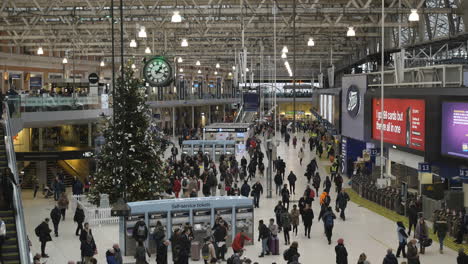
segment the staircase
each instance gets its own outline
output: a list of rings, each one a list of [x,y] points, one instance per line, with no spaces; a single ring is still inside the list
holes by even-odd
[[[16,222],[15,215],[14,211],[10,210],[0,210],[0,218],[5,222],[6,226],[7,234],[6,233],[7,238],[3,246],[2,253],[6,264],[20,263],[18,243],[17,241]],[[5,132],[4,127],[0,124],[0,171],[3,171],[8,165],[4,137],[5,139]],[[7,188],[8,184],[2,183],[2,188]],[[8,205],[3,204],[7,207]],[[7,180],[6,178],[2,180]]]
[[[56,161],[47,161],[47,183],[50,187],[56,176],[57,169],[61,169],[64,175],[64,183],[67,187],[71,186],[73,181],[74,177],[70,174]],[[37,162],[31,162],[28,166],[23,169],[24,174],[24,178],[22,180],[22,189],[32,189],[32,176],[37,174]]]
[[[6,210],[4,211],[0,211],[0,218],[5,222],[6,226],[7,234],[7,238],[3,246],[2,252],[5,264],[18,264],[20,263],[18,243],[17,239],[16,226],[15,222],[16,222],[14,211],[10,210]]]

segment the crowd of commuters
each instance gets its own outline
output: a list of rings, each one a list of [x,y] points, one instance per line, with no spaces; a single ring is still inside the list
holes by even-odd
[[[258,240],[261,244],[260,258],[270,255],[281,255],[288,264],[294,264],[300,262],[299,243],[291,240],[291,232],[295,238],[299,234],[310,240],[314,220],[323,223],[316,228],[323,228],[324,242],[331,246],[334,227],[345,223],[347,206],[351,198],[343,187],[343,178],[339,173],[340,158],[335,156],[334,149],[338,149],[333,138],[315,121],[297,127],[305,132],[303,138],[291,137],[292,131],[288,126],[282,125],[280,130],[286,145],[292,140],[292,148],[296,149],[300,165],[305,167],[305,176],[308,184],[304,187],[296,186],[297,176],[294,169],[286,173],[287,164],[280,156],[273,161],[275,192],[278,202],[271,212],[271,218],[259,220],[257,228]],[[166,192],[176,198],[226,195],[252,197],[255,208],[260,208],[264,190],[260,180],[264,173],[264,154],[261,147],[262,141],[271,138],[273,134],[271,124],[260,123],[253,128],[254,133],[249,137],[246,143],[247,153],[238,161],[234,155],[221,155],[218,161],[212,160],[210,156],[199,152],[193,155],[179,154],[178,146],[173,146],[168,160],[171,185]],[[172,263],[168,259],[168,247],[171,246],[173,263],[182,264],[188,263],[192,254],[191,245],[194,240],[193,227],[188,223],[174,229],[170,237],[166,237],[166,231],[159,221],[151,233],[143,223],[134,227],[134,237],[137,244],[135,255],[136,263],[145,263],[150,250],[145,248],[144,241],[150,239],[155,240],[156,262],[161,264]],[[209,235],[204,238],[200,250],[204,263],[215,263],[223,261],[238,264],[252,262],[243,257],[245,243],[252,240],[242,228],[235,236],[229,250],[227,241],[231,225],[221,217],[217,216],[214,225],[210,227]],[[402,222],[397,222],[396,235],[398,240],[396,256],[392,249],[388,249],[382,260],[384,264],[398,264],[398,258],[406,258],[408,264],[419,264],[419,255],[424,254],[429,236],[429,230],[424,218],[414,217],[413,212],[409,212],[409,232]],[[95,255],[97,250],[91,228],[84,221],[84,211],[78,206],[73,219],[77,224],[76,234],[79,238],[81,245],[81,254],[83,263],[96,263]],[[65,221],[65,213],[68,206],[65,193],[58,193],[56,206],[51,213],[55,236],[59,236],[58,229],[60,221]],[[35,230],[41,242],[41,258],[47,258],[45,251],[46,243],[52,240],[49,219],[45,219]],[[340,237],[335,243],[336,264],[348,264],[348,254],[344,240]],[[447,233],[446,222],[442,219],[435,223],[434,231],[440,240],[440,253],[443,253],[443,241]],[[121,252],[117,244],[106,252],[107,264],[122,263]],[[320,175],[318,160],[324,153],[332,165],[326,175]],[[467,258],[463,251],[459,251],[458,264],[466,264]],[[359,264],[369,264],[366,254],[362,253],[357,260]],[[317,158],[304,159],[307,151],[315,153]],[[319,204],[320,211],[315,213],[311,205],[315,202]],[[280,239],[287,248],[284,252],[279,252]],[[297,193],[301,199],[294,201],[291,197]],[[411,228],[414,228],[414,239],[410,239]],[[332,187],[335,193],[332,199]],[[298,140],[301,145],[297,148]]]

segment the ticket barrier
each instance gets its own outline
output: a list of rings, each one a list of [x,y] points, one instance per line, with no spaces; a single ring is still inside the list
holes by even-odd
[[[254,222],[253,202],[250,198],[238,196],[224,196],[219,197],[182,198],[176,199],[159,200],[135,202],[128,203],[130,210],[130,216],[121,218],[119,224],[120,237],[119,240],[122,250],[126,256],[133,256],[135,252],[136,243],[132,237],[134,224],[140,219],[145,221],[149,231],[149,238],[151,238],[157,222],[160,221],[166,232],[166,239],[170,239],[175,228],[181,228],[184,224],[189,223],[193,228],[194,240],[202,242],[204,238],[212,234],[212,229],[217,215],[221,216],[229,225],[227,246],[230,246],[233,238],[241,227],[249,237],[253,238]],[[144,243],[153,254],[155,250],[155,240],[149,239]]]

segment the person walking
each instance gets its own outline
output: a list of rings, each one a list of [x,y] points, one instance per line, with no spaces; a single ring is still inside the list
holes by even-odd
[[[315,191],[317,197],[319,197],[319,190],[321,183],[321,178],[319,173],[318,172],[316,173],[315,174],[313,178],[313,182],[312,184],[316,191],[316,193]]]
[[[405,257],[406,259],[406,251],[405,249],[407,242],[408,235],[406,233],[405,227],[403,223],[404,222],[398,221],[397,224],[397,233],[399,244],[397,251],[396,256],[398,259],[400,257],[400,253],[402,253],[404,259]]]
[[[281,201],[278,201],[278,204],[275,206],[274,211],[276,219],[277,224],[280,231],[281,231],[282,227],[281,218],[281,213],[283,212],[284,208]]]
[[[325,233],[328,241],[328,244],[331,244],[332,231],[333,231],[334,224],[334,220],[336,217],[334,213],[333,212],[331,207],[328,207],[324,213],[322,217],[324,224]]]
[[[304,224],[305,230],[305,236],[309,238],[310,240],[310,235],[312,224],[314,218],[314,214],[312,209],[310,205],[306,205],[302,215],[302,219]]]
[[[371,262],[367,261],[367,257],[365,253],[361,253],[358,260],[357,264],[371,264],[369,263]]]
[[[263,220],[261,220],[260,219],[258,228],[259,234],[258,241],[260,242],[261,240],[262,244],[262,251],[260,255],[259,256],[260,258],[270,254],[268,247],[268,241],[270,237],[270,233],[269,228],[265,225]]]
[[[418,220],[418,214],[417,209],[414,203],[415,202],[411,202],[408,209],[407,213],[408,215],[409,225],[408,236],[412,235],[411,234],[412,226],[415,230]]]
[[[61,217],[60,209],[59,209],[57,205],[51,210],[50,215],[50,217],[52,221],[54,227],[54,231],[55,237],[58,237],[58,232],[59,224]]]
[[[293,208],[290,213],[291,217],[292,231],[295,235],[296,236],[297,236],[299,221],[300,212],[299,211],[297,207],[294,203]]]
[[[117,264],[115,257],[115,252],[113,248],[111,248],[106,251],[106,260],[107,264]]]
[[[329,176],[326,176],[326,178],[323,185],[324,189],[324,192],[329,193],[331,188],[331,186],[332,184],[330,179]]]
[[[205,264],[208,264],[214,262],[212,261],[217,262],[216,255],[215,247],[214,247],[211,236],[207,236],[209,237],[204,238],[204,242],[205,242],[201,250],[203,259]],[[167,264],[167,261],[166,263],[163,264]]]
[[[337,245],[335,246],[336,260],[336,264],[348,264],[348,259],[347,261],[348,254],[346,249],[344,245],[344,240],[341,238],[337,240]]]
[[[443,254],[443,250],[444,240],[446,236],[448,229],[448,225],[446,220],[444,216],[442,214],[440,215],[439,215],[437,220],[435,221],[434,226],[434,234],[438,234],[437,235],[439,241],[440,247],[439,252],[440,250],[440,254]]]
[[[213,235],[215,243],[216,255],[216,259],[221,260],[225,260],[226,246],[227,232],[227,228],[223,219],[219,219],[217,225],[215,226]]]
[[[119,244],[115,243],[117,244],[114,244],[112,248],[113,248],[114,252],[114,256],[116,264],[123,264],[122,252],[121,251]]]
[[[6,239],[6,233],[7,233],[6,229],[6,225],[4,221],[0,218],[0,262],[3,264],[4,264],[3,251],[3,245]]]
[[[291,217],[288,211],[288,209],[283,208],[283,212],[281,214],[281,221],[283,228],[283,232],[285,241],[285,245],[289,245],[290,243],[290,235],[289,233],[291,229]]]
[[[276,188],[275,187],[276,193],[277,196],[278,194],[281,190],[283,183],[283,179],[281,175],[278,170],[274,178],[274,179],[275,184]]]
[[[255,208],[259,208],[260,195],[263,194],[263,188],[260,182],[261,181],[257,181],[252,187],[253,198]]]
[[[249,185],[247,180],[246,179],[241,187],[240,192],[241,195],[245,197],[249,197],[251,189],[250,185]]]
[[[191,243],[192,238],[190,236],[191,230],[187,227],[185,227],[184,232],[181,237],[179,242],[181,245],[181,249],[179,253],[179,263],[182,264],[188,264],[190,255]],[[138,262],[135,264],[139,264]],[[143,263],[141,264],[145,264],[147,263]]]
[[[82,241],[80,246],[81,252],[82,263],[85,264],[91,264],[91,259],[97,252],[96,246],[91,236],[88,236],[85,241]]]
[[[83,223],[85,219],[85,215],[84,211],[81,207],[81,205],[77,205],[77,206],[74,217],[74,222],[78,223],[77,224],[77,227],[75,233],[76,236],[79,236],[83,229]]]
[[[245,233],[243,229],[241,229],[239,233],[235,236],[231,246],[234,252],[234,253],[238,253],[244,250],[244,246],[246,239],[247,241],[251,241],[251,240]]]
[[[464,249],[465,248],[461,248],[458,250],[457,263],[458,264],[467,264],[468,262],[468,256],[465,254]]]
[[[142,241],[138,241],[138,244],[136,248],[135,249],[135,254],[134,256],[135,260],[135,264],[148,264],[147,259],[146,261],[146,257],[147,253],[150,258],[151,256],[149,252],[145,247]],[[180,262],[180,263],[184,263],[184,262]],[[185,262],[185,263],[189,263],[187,262]]]
[[[300,165],[302,165],[302,161],[304,157],[305,153],[304,155],[303,147],[302,149],[301,147],[298,153],[298,157],[300,162]]]
[[[394,254],[393,255],[392,249],[387,249],[387,253],[383,260],[383,264],[398,264],[397,256],[396,258]]]
[[[295,194],[295,184],[297,180],[297,178],[295,174],[294,174],[292,170],[291,171],[287,178],[289,183],[290,193]]]
[[[420,247],[420,254],[424,254],[425,252],[424,242],[427,238],[428,240],[428,228],[426,223],[423,217],[421,217],[418,222],[415,229],[415,239],[416,237],[419,241]]]
[[[407,256],[408,264],[420,264],[419,259],[418,249],[416,244],[417,242],[417,240],[416,239],[412,239],[408,244],[407,249]]]
[[[294,136],[292,142],[293,140],[292,144],[293,142],[293,148],[296,149],[297,143],[297,138],[298,137]]]
[[[292,242],[290,246],[284,253],[284,258],[287,262],[287,264],[299,263],[299,259],[300,255],[298,251],[298,242],[294,241],[295,242]]]
[[[349,195],[347,194],[345,190],[341,190],[337,196],[336,203],[336,208],[338,208],[340,212],[340,218],[344,221],[346,220],[345,211],[347,204],[350,199]]]
[[[51,235],[49,234],[53,231],[49,228],[49,218],[45,218],[45,219],[41,224],[37,226],[35,230],[35,234],[39,237],[39,241],[41,242],[41,257],[46,258],[50,257],[45,253],[45,251],[47,242],[52,241]]]
[[[93,237],[91,228],[89,227],[89,223],[85,222],[87,223],[84,223],[84,226],[80,234],[80,238],[79,236],[80,241],[82,241],[82,242],[86,240],[88,236]]]
[[[69,204],[69,200],[67,196],[66,192],[62,192],[60,197],[57,203],[60,211],[60,213],[62,217],[62,221],[65,221],[65,217],[66,211],[68,208]]]
[[[290,192],[289,191],[287,187],[287,183],[286,185],[285,183],[281,191],[282,201],[284,207],[289,211]]]

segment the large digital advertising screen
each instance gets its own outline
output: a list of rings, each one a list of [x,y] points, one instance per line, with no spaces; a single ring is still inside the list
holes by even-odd
[[[407,99],[385,98],[384,101],[384,112],[381,111],[381,100],[373,97],[372,126],[372,138],[376,140],[381,140],[381,130],[384,130],[384,142],[417,150],[424,151],[425,149],[425,101],[418,99]],[[382,123],[382,117],[383,119],[383,126]]]
[[[464,158],[468,158],[468,102],[442,102],[442,128],[441,151],[443,155],[446,155]]]

